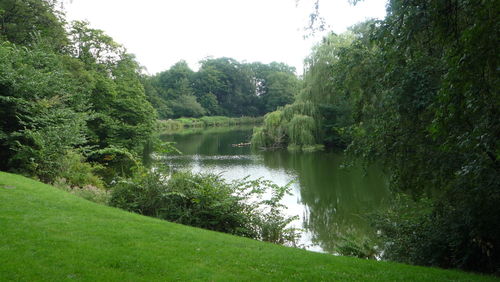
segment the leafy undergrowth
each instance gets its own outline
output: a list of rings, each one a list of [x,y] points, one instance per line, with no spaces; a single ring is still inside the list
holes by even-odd
[[[184,226],[146,217],[86,201],[69,193],[21,176],[0,172],[0,280],[31,281],[36,280],[59,281],[63,280],[110,281],[209,280],[307,280],[315,281],[326,280],[350,280],[409,281],[413,280],[448,281],[495,280],[495,278],[467,273],[345,257],[339,257],[280,246],[225,234]]]

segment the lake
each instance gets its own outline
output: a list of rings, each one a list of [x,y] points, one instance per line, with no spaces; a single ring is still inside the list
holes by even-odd
[[[197,129],[188,129],[162,135],[162,140],[176,142],[176,147],[184,154],[165,156],[165,162],[174,169],[186,169],[196,172],[210,172],[221,174],[227,181],[249,176],[252,180],[261,177],[272,181],[279,185],[284,185],[294,180],[291,189],[292,195],[287,195],[282,201],[288,208],[285,212],[290,215],[297,215],[301,218],[292,224],[302,229],[302,236],[299,243],[308,250],[330,253],[336,253],[335,246],[343,238],[371,237],[374,233],[366,218],[369,213],[384,206],[389,195],[388,181],[380,169],[372,167],[365,170],[360,167],[341,168],[345,158],[342,153],[328,151],[309,153],[283,151],[265,151],[253,150],[249,147],[233,147],[232,144],[249,142],[252,134],[252,126]]]

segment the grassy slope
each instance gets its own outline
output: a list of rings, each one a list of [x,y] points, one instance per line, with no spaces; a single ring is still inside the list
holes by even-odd
[[[138,215],[92,203],[60,190],[20,176],[0,172],[0,280],[49,280],[53,281],[70,280],[105,280],[144,281],[180,279],[215,280],[375,280],[383,281],[404,280],[427,280],[434,281],[457,280],[496,280],[492,277],[482,276],[459,272],[343,257],[338,257],[279,246],[224,234],[188,227]]]

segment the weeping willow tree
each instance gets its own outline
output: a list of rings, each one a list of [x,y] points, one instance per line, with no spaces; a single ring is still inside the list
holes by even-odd
[[[252,139],[252,143],[255,147],[273,149],[287,147],[294,150],[301,149],[309,150],[313,147],[318,147],[319,134],[319,120],[316,105],[308,101],[298,101],[292,104],[282,107],[277,110],[266,115],[263,126],[255,129]]]
[[[340,56],[344,49],[349,48],[355,37],[353,32],[350,31],[340,35],[332,34],[324,38],[322,42],[313,48],[311,55],[305,60],[306,70],[304,77],[304,86],[298,94],[294,103],[281,108],[267,115],[263,126],[255,129],[252,140],[253,147],[266,148],[280,148],[287,147],[292,150],[301,150],[308,151],[320,149],[327,140],[333,139],[328,137],[339,132],[341,128],[348,126],[352,123],[350,105],[344,92],[339,87],[338,80],[343,80],[342,64],[338,64]]]
[[[287,132],[285,122],[283,118],[283,111],[279,109],[275,111],[267,114],[265,117],[263,126],[255,128],[252,138],[252,144],[259,147],[264,148],[280,148],[287,143]]]
[[[314,135],[316,131],[316,122],[312,117],[304,115],[294,115],[288,126],[288,129],[290,141],[290,145],[313,145],[316,143],[316,139]]]

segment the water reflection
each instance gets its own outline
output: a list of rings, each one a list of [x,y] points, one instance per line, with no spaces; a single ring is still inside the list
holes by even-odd
[[[251,126],[246,128],[220,128],[164,135],[162,139],[177,142],[176,147],[184,154],[180,156],[167,156],[166,161],[171,165],[178,168],[187,168],[194,171],[209,171],[222,174],[226,179],[231,180],[248,176],[252,178],[263,177],[283,186],[294,179],[292,195],[285,198],[284,202],[288,207],[288,213],[292,215],[300,215],[302,220],[296,224],[305,229],[302,243],[307,245],[309,249],[333,253],[340,236],[370,236],[373,232],[366,220],[366,214],[381,206],[388,195],[387,183],[382,173],[376,168],[371,168],[365,171],[358,167],[344,169],[340,168],[344,158],[342,154],[329,152],[303,153],[292,153],[285,151],[263,152],[253,152],[247,147],[232,147],[231,144],[247,142],[252,134]]]

